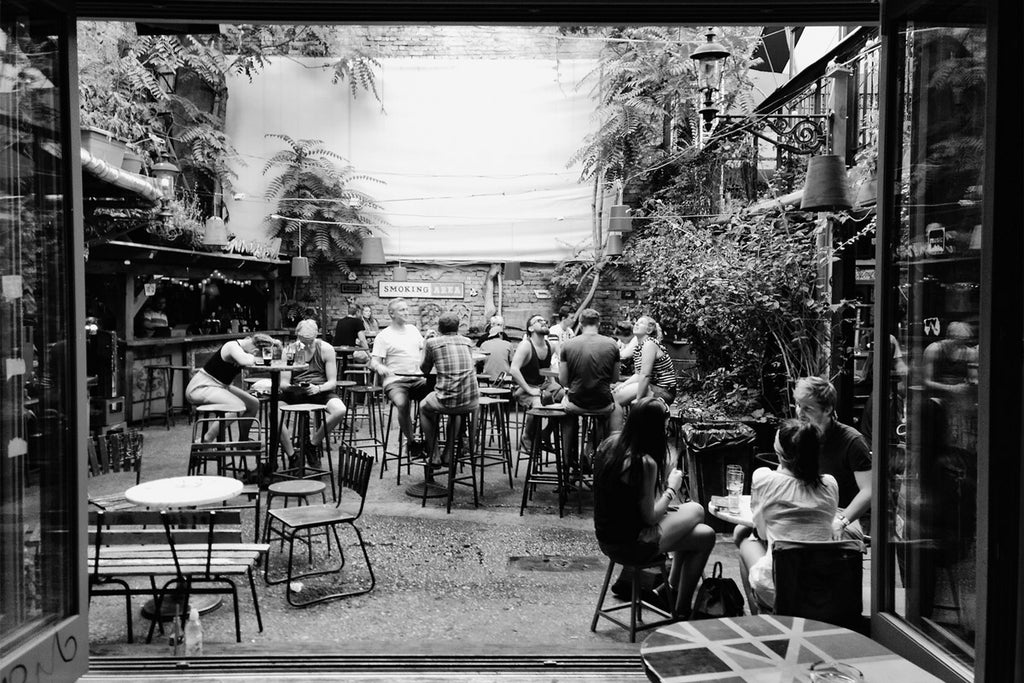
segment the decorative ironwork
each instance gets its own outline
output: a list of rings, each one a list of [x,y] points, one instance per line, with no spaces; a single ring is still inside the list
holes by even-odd
[[[823,151],[827,146],[829,135],[829,125],[830,115],[784,115],[775,114],[761,116],[757,118],[728,116],[717,117],[720,125],[731,126],[719,134],[723,137],[732,138],[745,134],[751,134],[776,146],[797,154],[810,155]],[[767,130],[775,136],[767,134]]]

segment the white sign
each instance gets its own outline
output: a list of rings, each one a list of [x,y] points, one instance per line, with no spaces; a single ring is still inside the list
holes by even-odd
[[[379,281],[379,296],[383,298],[400,298],[398,297],[449,299],[464,299],[464,283],[430,282],[419,282]]]

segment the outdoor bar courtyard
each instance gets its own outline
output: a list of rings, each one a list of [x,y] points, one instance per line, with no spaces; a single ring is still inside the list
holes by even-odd
[[[652,3],[606,6],[588,23],[583,7],[538,8],[535,21],[513,2],[504,20],[435,21],[440,4],[356,12],[303,1],[293,22],[262,2],[194,16],[92,0],[5,1],[0,11],[0,277],[0,348],[5,370],[0,397],[0,671],[4,681],[296,680],[1009,681],[1020,671],[1020,620],[996,606],[1020,604],[1021,465],[998,454],[1020,452],[1021,382],[1024,375],[1021,308],[996,321],[1023,278],[1007,259],[1024,244],[994,227],[1016,185],[996,171],[1012,167],[1020,131],[1007,134],[995,76],[1019,76],[1019,55],[1007,59],[998,18],[1022,19],[1011,1],[784,3],[756,20],[707,3],[659,22]]]

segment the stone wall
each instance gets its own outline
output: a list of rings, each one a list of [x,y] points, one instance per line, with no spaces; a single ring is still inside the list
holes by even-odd
[[[491,265],[485,263],[444,265],[425,263],[406,263],[408,274],[403,281],[414,283],[455,283],[463,285],[463,297],[442,299],[405,297],[410,305],[413,323],[426,330],[436,325],[436,317],[444,312],[456,311],[464,321],[463,330],[472,327],[485,328],[487,321],[485,313],[487,280]],[[315,273],[308,279],[300,280],[296,292],[296,298],[319,303],[325,293],[327,318],[332,328],[337,319],[345,314],[348,301],[352,300],[361,305],[370,304],[382,326],[388,323],[387,305],[393,299],[379,295],[379,282],[394,282],[394,266],[354,266],[354,280],[340,274],[330,274],[323,280]],[[507,326],[523,329],[528,318],[535,314],[550,315],[554,312],[549,287],[554,265],[523,263],[521,281],[503,281],[502,311]],[[615,320],[630,317],[632,309],[640,296],[635,278],[625,270],[607,270],[593,304],[604,316],[609,330]],[[285,283],[284,292],[292,293],[292,283]],[[492,302],[497,305],[498,294],[495,287]]]

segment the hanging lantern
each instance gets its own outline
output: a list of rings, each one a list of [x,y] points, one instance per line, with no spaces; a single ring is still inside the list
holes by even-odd
[[[505,262],[504,269],[504,279],[512,281],[522,281],[521,264],[519,261]]]
[[[393,275],[393,281],[404,281],[408,279],[408,269],[400,264],[394,268]]]
[[[849,193],[847,175],[843,159],[837,155],[821,155],[809,158],[808,163],[805,184],[800,209],[804,211],[832,211],[852,208]]]
[[[202,243],[207,246],[220,247],[227,245],[229,241],[228,233],[226,225],[223,219],[218,216],[212,216],[205,221],[204,235]]]
[[[629,207],[625,205],[614,205],[610,207],[609,232],[628,232],[632,231],[631,218],[628,214]]]
[[[300,256],[292,257],[291,266],[291,273],[292,277],[308,277],[310,274],[309,262],[307,257]]]
[[[382,238],[376,237],[367,237],[362,239],[362,248],[360,262],[363,265],[385,265],[386,263],[384,256]]]
[[[618,256],[623,254],[623,241],[621,235],[617,233],[610,233],[608,236],[605,249],[605,256]]]
[[[169,200],[174,198],[174,192],[176,179],[180,173],[180,169],[165,158],[151,168],[156,184],[164,199]]]

